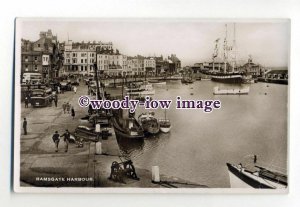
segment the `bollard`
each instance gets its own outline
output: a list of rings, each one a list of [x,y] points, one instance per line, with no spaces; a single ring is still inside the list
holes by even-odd
[[[102,144],[99,140],[97,143],[96,141],[96,150],[95,154],[100,155],[102,154]]]
[[[95,131],[96,133],[100,133],[101,132],[100,125],[101,124],[96,124]]]
[[[160,182],[159,167],[160,166],[152,166],[152,182],[156,183],[159,182]]]

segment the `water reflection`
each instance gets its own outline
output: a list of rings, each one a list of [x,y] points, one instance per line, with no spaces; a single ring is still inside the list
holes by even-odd
[[[163,147],[170,137],[170,133],[159,133],[159,134],[146,137],[143,139],[129,139],[117,136],[117,141],[121,152],[123,156],[129,159],[137,159],[141,156],[148,151],[159,148],[159,147]]]

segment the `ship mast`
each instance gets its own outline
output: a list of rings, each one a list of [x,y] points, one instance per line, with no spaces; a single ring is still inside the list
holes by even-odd
[[[218,55],[218,43],[220,38],[216,39],[218,40],[215,40],[215,45],[214,52],[212,57],[213,61],[213,73],[215,69],[214,70],[215,67],[214,62],[215,64],[215,59]]]
[[[233,47],[233,54],[234,52],[233,60],[234,58],[233,63],[233,72],[235,72],[236,64],[236,33],[235,22],[234,25],[234,32]]]
[[[227,49],[228,51],[227,44],[227,24],[225,24],[225,28],[226,30],[225,35],[223,48],[224,50],[224,73],[226,73],[227,67]]]

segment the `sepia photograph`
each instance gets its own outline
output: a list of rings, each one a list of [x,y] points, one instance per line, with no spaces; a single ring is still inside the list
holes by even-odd
[[[288,144],[290,31],[290,19],[262,19],[258,20],[244,19],[155,19],[53,18],[17,18],[15,23],[14,126],[14,191],[19,192],[66,192],[143,193],[289,193],[289,155]]]

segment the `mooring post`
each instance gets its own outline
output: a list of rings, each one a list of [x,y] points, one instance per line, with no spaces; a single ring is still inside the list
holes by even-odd
[[[159,166],[152,166],[152,181],[153,183],[157,183],[160,182]]]
[[[101,133],[100,124],[96,124],[95,131],[97,134],[97,139],[95,147],[96,146],[95,154],[100,155],[102,154],[102,144],[99,139],[100,131]]]

